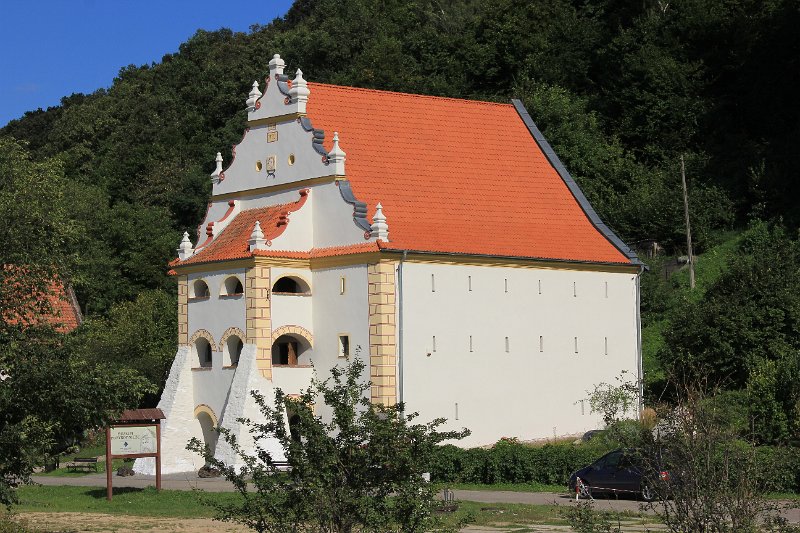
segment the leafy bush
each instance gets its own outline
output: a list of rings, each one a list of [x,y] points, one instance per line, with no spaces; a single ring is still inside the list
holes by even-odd
[[[614,439],[612,435],[604,435],[595,442],[578,444],[551,444],[535,447],[503,439],[491,448],[480,448],[464,449],[451,445],[440,446],[433,455],[429,468],[432,481],[437,482],[480,484],[510,483],[533,483],[554,485],[565,484],[572,473],[591,463],[610,450],[624,445],[624,441]],[[800,450],[793,447],[760,446],[756,450],[756,461],[759,466],[759,473],[771,492],[800,492]],[[609,433],[630,434],[636,431],[635,425],[625,421],[610,428]]]
[[[598,445],[549,444],[539,447],[534,447],[509,440],[502,440],[491,448],[462,449],[452,445],[441,446],[435,453],[429,466],[432,480],[438,482],[451,482],[480,484],[513,483],[565,484],[573,472],[590,463],[610,449],[605,443]]]

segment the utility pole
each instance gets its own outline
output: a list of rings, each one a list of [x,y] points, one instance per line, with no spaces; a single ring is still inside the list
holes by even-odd
[[[681,164],[681,171],[685,217],[688,259],[690,282],[690,289],[695,289],[695,281],[694,264],[692,248],[692,244],[689,213],[688,199],[684,158],[682,153],[680,158]]]

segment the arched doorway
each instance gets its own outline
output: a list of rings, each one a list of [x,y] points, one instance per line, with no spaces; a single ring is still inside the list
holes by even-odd
[[[208,406],[203,404],[196,407],[194,413],[201,432],[204,445],[209,449],[211,454],[214,455],[219,434],[215,429],[218,423],[216,415]]]

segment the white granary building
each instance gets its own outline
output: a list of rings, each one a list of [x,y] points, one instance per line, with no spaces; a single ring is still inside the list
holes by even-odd
[[[519,101],[503,104],[308,83],[298,68],[292,80],[284,74],[285,62],[275,54],[263,86],[255,83],[246,101],[249,123],[226,169],[218,153],[209,208],[194,245],[186,234],[171,265],[178,281],[179,347],[159,406],[167,417],[162,423],[164,473],[197,470],[204,461],[184,448],[192,436],[205,440],[218,457],[235,464],[230,448],[211,429],[217,425],[230,429],[246,447],[254,445],[237,419],[260,416],[249,392],[256,389],[270,399],[276,387],[291,395],[308,386],[313,374],[325,379],[332,367],[355,355],[365,358],[373,401],[389,405],[401,401],[424,420],[445,417],[447,429],[469,428],[473,433],[459,445],[485,445],[506,436],[530,439],[569,434],[597,427],[599,420],[581,400],[596,383],[611,382],[622,370],[641,377],[638,258],[599,218]],[[138,460],[137,471],[151,471],[153,460]]]

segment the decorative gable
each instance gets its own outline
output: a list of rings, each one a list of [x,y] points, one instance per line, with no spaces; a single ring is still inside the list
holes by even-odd
[[[242,140],[233,150],[233,159],[228,167],[223,170],[221,156],[217,156],[217,169],[212,173],[213,191],[214,196],[261,189],[330,176],[341,177],[345,175],[345,155],[334,131],[330,153],[324,146],[325,132],[314,128],[306,113],[306,105],[312,95],[301,70],[297,69],[293,81],[284,74],[285,62],[276,54],[269,64],[270,69],[262,94],[259,83],[255,81],[246,101],[248,112],[248,126]]]

